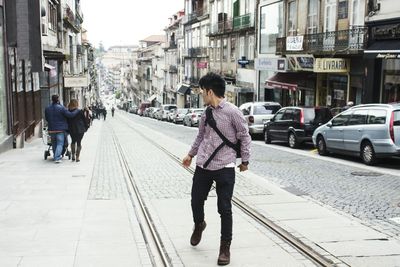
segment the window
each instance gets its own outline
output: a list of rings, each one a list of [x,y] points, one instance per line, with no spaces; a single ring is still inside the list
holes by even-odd
[[[237,38],[233,37],[231,39],[231,47],[230,54],[232,63],[233,62],[235,61],[237,57],[236,56],[236,39]]]
[[[283,10],[283,5],[281,0],[279,2],[261,7],[260,16],[261,16],[260,21],[260,53],[275,53],[276,47],[276,38],[282,37],[284,33],[283,30],[284,19]]]
[[[247,53],[248,51],[247,59],[249,60],[253,60],[254,58],[254,52],[255,48],[254,41],[254,36],[249,36],[248,41],[248,49]]]
[[[318,32],[318,0],[308,0],[308,5],[307,24],[307,34],[314,34]]]
[[[48,15],[49,29],[54,30],[52,31],[57,31],[57,6],[51,2],[49,0],[48,5]]]
[[[245,38],[243,35],[241,38],[240,36],[239,43],[239,57],[241,57],[246,55],[245,50]]]
[[[350,119],[349,120],[348,125],[357,125],[366,124],[367,120],[368,110],[357,110],[355,111],[354,111]]]
[[[338,19],[347,19],[348,17],[348,0],[339,0],[338,9]]]
[[[346,125],[347,122],[351,116],[351,112],[345,112],[343,113],[332,120],[332,126],[342,126]]]
[[[214,40],[211,40],[210,43],[210,50],[209,48],[210,54],[210,58],[209,56],[210,61],[214,61],[214,42],[215,44]]]
[[[385,124],[386,122],[386,111],[384,110],[370,110],[368,116],[368,124]]]
[[[223,41],[223,61],[226,62],[228,58],[228,43],[227,45],[228,41],[227,38],[224,38]]]
[[[400,126],[400,111],[394,111],[394,121],[393,125],[396,126]]]
[[[274,121],[278,121],[282,120],[283,115],[285,111],[286,110],[282,110],[278,112],[277,112],[275,116],[274,117]]]
[[[294,120],[294,110],[292,109],[287,109],[284,114],[282,118],[282,120],[287,120],[291,121]]]
[[[297,5],[296,1],[291,1],[293,2],[289,2],[288,7],[288,34],[289,36],[293,36],[297,35]]]
[[[280,108],[280,106],[268,105],[255,105],[254,107],[253,114],[255,115],[259,115],[264,114],[262,115],[272,114],[276,113]]]

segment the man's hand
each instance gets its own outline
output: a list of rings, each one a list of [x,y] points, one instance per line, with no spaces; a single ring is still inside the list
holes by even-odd
[[[240,171],[240,172],[244,172],[244,171],[248,170],[248,165],[240,164],[238,167]]]
[[[183,167],[188,167],[192,164],[191,163],[193,157],[190,155],[188,155],[183,159],[182,164],[185,166]]]

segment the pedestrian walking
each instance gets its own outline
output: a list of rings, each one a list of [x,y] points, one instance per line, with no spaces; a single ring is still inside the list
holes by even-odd
[[[197,136],[188,154],[183,158],[183,165],[189,167],[194,156],[197,156],[196,163],[196,169],[193,177],[193,181],[191,193],[191,203],[194,225],[194,229],[190,239],[191,246],[197,246],[201,240],[202,233],[206,227],[204,211],[204,204],[214,180],[216,185],[218,212],[221,218],[220,241],[220,247],[218,261],[218,265],[226,265],[230,263],[230,248],[232,237],[232,206],[231,201],[233,193],[235,180],[235,168],[237,152],[240,152],[242,161],[238,168],[242,171],[247,171],[249,162],[251,138],[249,132],[247,123],[241,111],[234,105],[226,101],[224,97],[225,91],[225,80],[220,76],[214,73],[208,73],[199,80],[199,85],[202,90],[203,102],[208,106],[202,115]],[[233,149],[238,143],[240,141],[240,149]]]
[[[107,112],[106,108],[104,108],[102,110],[102,114],[105,122],[106,119]]]
[[[65,138],[65,134],[68,128],[67,118],[71,118],[75,117],[78,113],[78,111],[74,111],[72,112],[68,111],[65,107],[60,104],[58,95],[52,95],[52,103],[45,110],[45,118],[48,123],[48,131],[51,137],[52,147],[54,157],[53,158],[56,164],[61,162],[62,154]]]
[[[68,119],[68,123],[69,131],[72,141],[71,140],[71,145],[72,161],[80,162],[80,155],[82,147],[81,142],[85,133],[89,127],[88,123],[83,110],[79,109],[79,105],[77,99],[72,99],[68,106],[69,111],[73,112],[74,111],[78,111],[78,113],[75,117]]]
[[[114,116],[114,114],[115,110],[114,105],[111,109],[112,115],[113,118]]]

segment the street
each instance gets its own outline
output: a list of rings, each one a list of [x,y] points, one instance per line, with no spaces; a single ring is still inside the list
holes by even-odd
[[[400,158],[387,159],[377,166],[370,167],[363,164],[358,158],[345,156],[333,155],[326,157],[319,156],[311,144],[307,144],[301,149],[291,149],[282,143],[274,143],[266,146],[262,140],[253,140],[250,170],[259,175],[265,177],[291,193],[301,196],[308,196],[322,203],[333,207],[363,220],[379,228],[383,228],[387,234],[398,237],[400,233],[400,200],[399,196],[400,182]],[[193,142],[197,132],[197,128],[186,127],[126,113],[125,115],[132,120],[189,145]]]

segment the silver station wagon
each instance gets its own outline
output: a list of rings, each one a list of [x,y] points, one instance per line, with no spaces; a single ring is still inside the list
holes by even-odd
[[[394,104],[368,104],[355,106],[337,115],[327,123],[317,128],[312,137],[313,142],[316,147],[320,155],[326,155],[330,152],[341,154],[347,154],[360,156],[363,162],[368,165],[373,165],[380,158],[400,155],[400,103]]]

